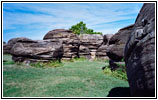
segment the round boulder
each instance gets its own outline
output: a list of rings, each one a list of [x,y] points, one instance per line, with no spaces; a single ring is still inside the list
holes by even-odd
[[[109,58],[115,61],[121,61],[124,57],[124,51],[125,45],[129,37],[129,36],[131,33],[133,29],[133,25],[134,27],[133,23],[132,25],[130,25],[121,29],[115,34],[110,38],[109,42],[109,46],[106,52]]]

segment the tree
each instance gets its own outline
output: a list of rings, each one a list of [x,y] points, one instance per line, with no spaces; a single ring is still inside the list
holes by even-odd
[[[93,29],[89,29],[87,28],[85,23],[82,21],[81,21],[75,25],[71,26],[72,27],[68,30],[74,31],[72,32],[79,35],[80,34],[103,34],[100,32],[94,32]]]

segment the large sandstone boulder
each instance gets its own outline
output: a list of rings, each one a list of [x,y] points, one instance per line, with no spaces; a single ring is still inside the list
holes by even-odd
[[[64,51],[63,59],[68,59],[68,60],[75,57],[79,57],[79,49],[80,41],[77,35],[73,33],[71,32],[73,31],[62,29],[56,29],[51,31],[50,31],[45,35],[43,39],[46,40],[58,40],[62,41],[63,45]]]
[[[124,48],[129,36],[132,31],[133,27],[133,23],[132,25],[130,25],[121,29],[115,34],[111,37],[108,44],[109,44],[108,48],[106,52],[109,58],[115,61],[121,61],[122,58],[123,60],[124,52]]]
[[[27,41],[28,42],[33,40],[23,37],[19,37],[17,38],[13,38],[9,40],[7,44],[5,44],[7,43],[3,44],[3,53],[6,54],[10,54],[10,50],[12,49],[13,45],[17,43],[18,42],[23,41]]]
[[[134,29],[131,33],[130,38],[129,38],[125,48],[125,59],[127,72],[128,80],[130,87],[132,97],[133,96],[142,96],[140,97],[149,96],[155,96],[155,4],[153,3],[147,3],[149,4],[144,4],[140,12],[137,17],[136,21],[135,22]]]
[[[103,36],[98,34],[82,34],[79,36],[80,40],[80,45],[86,47],[90,50],[92,60],[93,59],[95,58],[97,49],[103,44]]]
[[[32,62],[43,61],[43,62],[51,60],[60,60],[62,58],[63,54],[63,47],[61,42],[60,41],[56,42],[48,40],[33,40],[25,38],[24,40],[20,39],[20,41],[16,41],[16,42],[13,46],[10,52],[12,55],[12,59],[16,62]]]

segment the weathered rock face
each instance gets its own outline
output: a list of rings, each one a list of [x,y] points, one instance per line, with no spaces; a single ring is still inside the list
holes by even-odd
[[[12,46],[5,44],[3,44],[3,54],[10,54],[10,50]]]
[[[62,58],[63,54],[63,47],[61,42],[56,42],[48,40],[37,40],[37,41],[29,39],[25,39],[25,40],[16,41],[16,42],[13,46],[10,52],[12,54],[12,58],[15,62],[19,61],[17,62],[34,62],[41,61],[45,62],[43,61],[56,60],[60,60]]]
[[[126,27],[125,27],[119,30],[116,34],[111,37],[109,41],[109,45],[107,51],[106,52],[109,58],[115,61],[121,61],[122,58],[123,60],[124,52],[124,48],[126,43],[129,36],[132,31],[133,27],[133,25],[131,25]]]
[[[105,34],[103,37],[103,44],[97,49],[96,54],[96,58],[104,60],[107,59],[105,60],[109,59],[109,58],[106,53],[109,43],[109,41],[112,36],[112,34]]]
[[[7,44],[3,44],[3,53],[6,54],[10,54],[10,51],[13,45],[17,43],[15,42],[28,41],[33,41],[29,39],[24,37],[19,37],[17,38],[13,38],[9,40]]]
[[[106,45],[107,44],[109,40],[107,36],[108,35],[104,35],[103,38],[103,45]]]
[[[93,59],[95,58],[97,49],[103,44],[103,36],[98,34],[82,34],[79,36],[80,40],[80,45],[86,47],[90,50],[92,60]]]
[[[89,48],[81,45],[79,48],[79,55],[80,57],[84,57],[88,59],[91,59],[91,54]]]
[[[106,51],[108,47],[108,45],[102,45],[97,49],[96,56],[97,58],[102,59],[109,59],[106,53]]]
[[[80,41],[78,37],[78,36],[73,33],[71,32],[73,31],[62,29],[57,29],[50,31],[45,35],[43,39],[46,40],[50,39],[53,40],[61,40],[63,44],[64,52],[63,58],[61,59],[68,59],[68,60],[75,57],[79,57],[79,52],[78,54],[79,50]]]
[[[17,38],[13,38],[8,41],[8,45],[12,45],[12,47],[15,43],[20,42],[32,42],[33,40],[23,37],[19,37]]]
[[[103,45],[109,45],[110,38],[114,35],[112,34],[105,34],[104,36],[104,40]]]
[[[138,16],[137,17],[134,27],[134,29],[131,33],[130,38],[129,38],[125,48],[125,60],[126,64],[127,74],[132,96],[142,96],[140,97],[149,96],[155,96],[155,4],[153,3],[149,3],[151,4],[144,4]]]

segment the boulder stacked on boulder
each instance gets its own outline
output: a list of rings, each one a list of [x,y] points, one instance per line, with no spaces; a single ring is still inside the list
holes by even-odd
[[[136,21],[135,22],[134,29],[131,33],[125,48],[125,60],[127,72],[128,80],[130,87],[132,97],[133,96],[142,96],[140,97],[149,96],[155,96],[155,3],[147,3],[149,4],[144,4],[140,12],[137,17]]]
[[[107,55],[110,59],[109,63],[111,70],[115,70],[119,68],[120,66],[119,67],[117,63],[123,63],[124,55],[124,51],[125,45],[128,39],[131,32],[132,32],[133,28],[134,25],[132,25],[134,24],[130,25],[121,29],[115,34],[111,37],[109,41],[107,50],[106,51]]]
[[[109,45],[106,54],[107,52],[108,57],[112,60],[117,61],[121,61],[123,59],[124,55],[124,51],[125,45],[131,32],[132,32],[133,27],[133,23],[132,25],[130,25],[121,29],[115,34],[111,37],[109,41]]]
[[[97,49],[103,44],[103,36],[98,34],[82,34],[79,36],[80,40],[80,46],[84,47],[90,50],[90,54],[92,60],[93,59],[95,58]],[[78,51],[81,53],[78,53],[82,55],[84,52],[84,51]],[[87,54],[89,54],[88,52]],[[86,50],[85,52],[86,53]]]
[[[12,47],[10,51],[10,52],[12,55],[12,59],[16,62],[36,62],[41,61],[43,62],[51,60],[60,60],[62,58],[63,54],[63,48],[62,43],[58,41],[57,43],[57,41],[45,40],[33,40],[26,38],[15,38],[11,40],[16,40],[8,43],[12,43],[16,42],[15,43]]]
[[[106,54],[106,50],[108,46],[107,44],[109,40],[108,36],[104,35],[104,36],[96,34],[83,34],[79,36],[73,33],[71,32],[73,31],[62,29],[56,29],[51,31],[50,31],[44,36],[43,41],[37,40],[39,41],[32,40],[24,37],[14,38],[10,40],[9,40],[7,44],[3,44],[3,52],[11,54],[10,53],[15,57],[13,57],[15,61],[20,61],[20,59],[21,59],[25,60],[26,56],[25,58],[20,58],[25,55],[20,55],[23,54],[19,51],[19,53],[17,51],[17,48],[21,48],[19,50],[22,48],[24,47],[25,49],[30,50],[28,49],[33,49],[33,46],[39,45],[39,44],[43,43],[47,46],[50,47],[48,46],[52,47],[54,48],[54,44],[51,45],[53,46],[50,46],[50,43],[57,43],[62,44],[63,45],[63,49],[64,53],[62,57],[62,59],[66,59],[67,60],[77,57],[85,57],[88,59],[93,59],[96,57],[103,59],[108,59],[107,55]],[[21,43],[23,44],[18,45],[16,43]],[[12,48],[13,46],[15,47],[13,49]],[[42,46],[42,48],[46,48],[44,47]],[[15,48],[15,52],[13,52],[14,50]],[[12,52],[11,53],[11,48],[12,50]],[[26,45],[27,47],[27,48],[25,47]],[[49,55],[48,53],[47,57]],[[16,46],[14,46],[15,45],[16,44]],[[48,42],[48,45],[47,44]],[[40,60],[40,57],[39,58]],[[37,59],[36,60],[37,62]]]
[[[78,54],[79,49],[80,41],[77,35],[73,33],[71,32],[73,31],[62,29],[56,29],[51,31],[50,31],[45,35],[43,39],[46,40],[61,40],[63,44],[64,52],[63,58],[61,59],[66,59],[68,60],[75,57],[79,57],[79,52]]]

